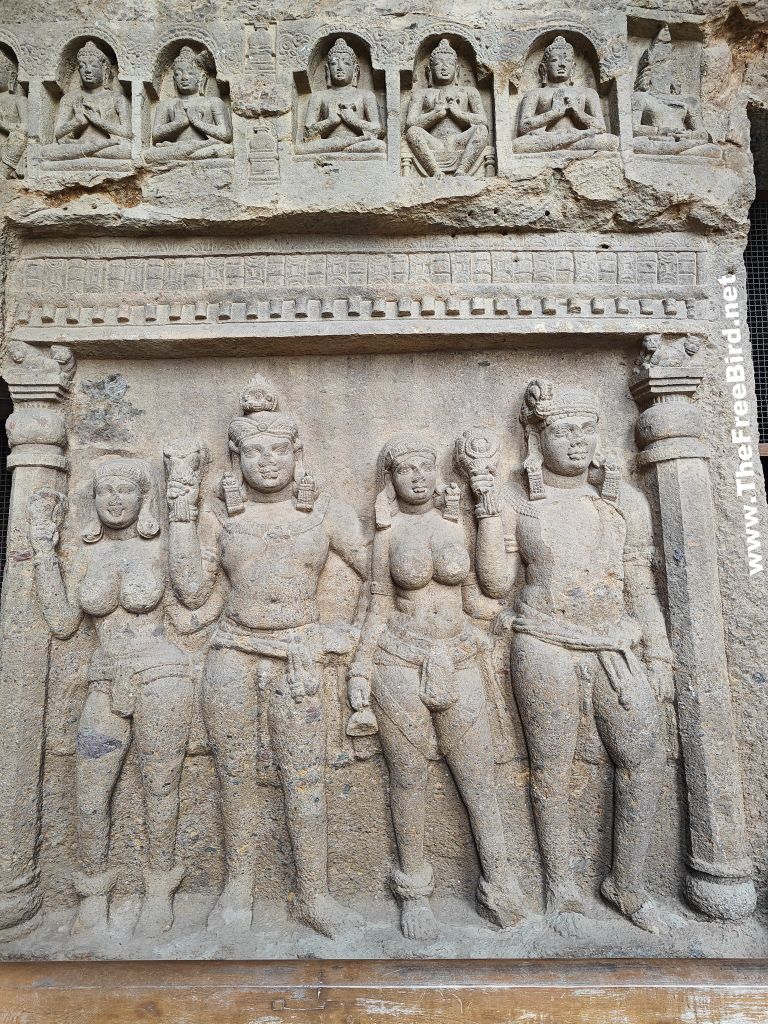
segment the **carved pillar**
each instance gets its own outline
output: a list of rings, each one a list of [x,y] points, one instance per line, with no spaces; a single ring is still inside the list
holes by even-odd
[[[53,345],[48,353],[23,344],[12,344],[3,372],[15,405],[6,426],[11,449],[7,467],[13,472],[6,564],[0,613],[0,706],[3,718],[3,751],[0,760],[0,928],[8,928],[33,918],[40,906],[37,862],[40,828],[45,706],[51,637],[36,598],[31,551],[28,536],[28,505],[31,492],[46,485],[66,492],[67,460],[64,453],[67,439],[62,403],[68,393],[75,362],[69,349]]]
[[[658,490],[672,647],[674,652],[678,715],[688,797],[689,869],[685,891],[690,904],[713,919],[738,919],[750,916],[756,904],[751,865],[746,850],[742,785],[736,749],[722,619],[714,510],[708,465],[709,448],[701,441],[703,419],[691,399],[704,376],[701,368],[690,364],[689,354],[699,346],[696,338],[681,338],[668,342],[656,335],[645,341],[645,356],[639,359],[631,391],[642,410],[637,426],[640,466],[655,474]]]

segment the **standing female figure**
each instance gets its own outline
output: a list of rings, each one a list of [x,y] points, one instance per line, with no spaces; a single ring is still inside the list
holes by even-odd
[[[148,860],[144,871],[145,895],[137,928],[148,933],[169,929],[173,922],[173,896],[184,876],[184,868],[175,862],[180,777],[190,728],[192,708],[192,681],[186,655],[165,638],[162,603],[168,588],[166,554],[159,537],[154,483],[149,465],[141,459],[115,458],[98,465],[92,483],[93,510],[81,534],[86,545],[65,583],[56,549],[65,499],[54,491],[37,491],[30,502],[30,532],[39,600],[53,636],[68,640],[89,615],[99,640],[88,667],[88,693],[79,723],[76,753],[76,791],[79,846],[83,869],[74,882],[81,899],[73,930],[107,926],[110,894],[117,881],[118,870],[108,868],[112,794],[134,734],[137,743],[148,834]]]
[[[434,889],[433,872],[424,855],[425,815],[429,761],[445,757],[466,806],[483,873],[477,889],[477,910],[501,928],[519,923],[527,915],[522,894],[510,867],[495,785],[493,748],[482,666],[487,641],[472,625],[463,607],[462,586],[470,575],[470,560],[462,527],[457,523],[458,489],[454,484],[446,490],[445,513],[436,508],[437,486],[436,451],[425,439],[402,434],[385,445],[378,462],[378,490],[370,604],[356,658],[349,671],[349,699],[356,711],[368,705],[372,698],[377,715],[383,750],[390,774],[392,816],[399,855],[399,867],[392,872],[391,885],[401,902],[401,928],[407,938],[427,940],[437,937],[437,926],[428,898]]]

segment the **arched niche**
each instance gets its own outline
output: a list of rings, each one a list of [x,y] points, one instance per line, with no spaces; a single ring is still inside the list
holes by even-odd
[[[354,158],[379,157],[385,155],[386,117],[386,90],[383,70],[373,68],[370,48],[366,40],[354,33],[334,31],[322,37],[312,49],[306,68],[294,73],[294,93],[293,112],[295,152],[300,155],[321,154]],[[336,80],[330,64],[340,58],[352,77],[348,82]],[[351,106],[353,114],[364,124],[363,131],[343,121],[343,111]],[[342,117],[342,124],[331,126],[337,114]]]
[[[233,154],[229,83],[219,75],[216,53],[208,41],[190,34],[167,42],[158,52],[151,81],[145,83],[146,101],[143,108],[142,129],[145,162],[153,166],[200,160],[232,159]],[[210,127],[211,136],[203,129],[199,130],[190,122],[177,138],[165,138],[162,127],[175,117],[190,109]],[[181,79],[177,79],[177,69],[183,65],[187,70]]]
[[[594,135],[595,149],[618,149],[619,124],[615,80],[601,82],[599,59],[593,43],[585,34],[571,28],[560,29],[551,28],[537,35],[529,48],[516,83],[510,82],[510,110],[514,150],[518,147],[521,136],[521,115],[526,98],[532,107],[534,95],[538,99],[537,113],[544,113],[549,100],[547,90],[563,91],[567,98],[577,97],[577,105],[587,103],[586,111],[594,104],[594,113],[602,115],[603,129]],[[549,81],[545,68],[547,50],[558,40],[563,40],[573,50],[572,73],[566,82]],[[561,150],[586,147],[586,140],[578,140],[572,145],[548,149],[543,140],[541,152],[557,152]],[[609,141],[611,136],[615,138],[615,144]],[[519,152],[530,152],[525,147]],[[546,134],[554,134],[554,129]]]
[[[479,125],[485,136],[476,147],[478,152],[467,173],[477,177],[490,177],[496,173],[492,77],[478,61],[474,47],[467,39],[456,33],[435,33],[427,36],[417,47],[412,70],[401,72],[401,122],[403,126],[403,136],[401,150],[401,169],[405,175],[414,171],[424,176],[434,176],[429,165],[429,157],[426,151],[420,156],[417,148],[409,142],[410,119],[414,112],[425,112],[435,105],[441,88],[432,80],[431,62],[433,53],[443,47],[449,46],[456,54],[454,82],[442,91],[456,91],[462,96],[461,107],[474,106],[484,115],[484,124]],[[457,161],[438,155],[438,173],[455,174],[455,169],[451,165]],[[427,133],[436,138],[438,133],[431,130]],[[425,140],[426,149],[430,148],[429,140]]]
[[[72,163],[100,159],[98,146],[90,147],[83,143],[82,152],[78,154],[78,147],[71,145],[71,153],[64,157],[65,147],[75,140],[71,135],[57,141],[57,127],[70,112],[71,100],[86,92],[79,67],[79,55],[88,50],[101,54],[103,59],[103,81],[93,99],[102,106],[98,96],[112,98],[108,110],[106,105],[107,120],[119,120],[125,133],[119,136],[119,143],[114,146],[115,159],[130,160],[131,110],[131,83],[121,75],[120,60],[116,47],[102,35],[88,33],[74,36],[62,48],[54,77],[43,82],[43,91],[40,128],[41,154],[43,161],[54,163],[63,167]],[[60,141],[61,153],[56,150]],[[114,162],[110,155],[109,162]]]

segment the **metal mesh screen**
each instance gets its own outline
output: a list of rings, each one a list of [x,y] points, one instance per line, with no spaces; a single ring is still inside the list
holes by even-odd
[[[758,198],[751,207],[749,240],[745,255],[747,278],[747,313],[754,360],[760,436],[761,442],[768,442],[768,198]]]
[[[6,538],[10,507],[11,485],[11,473],[6,466],[9,449],[5,427],[5,423],[12,410],[12,404],[6,383],[0,380],[0,583],[2,579],[6,558]]]

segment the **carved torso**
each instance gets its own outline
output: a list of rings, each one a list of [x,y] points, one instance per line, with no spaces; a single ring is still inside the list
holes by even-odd
[[[61,102],[66,120],[72,118],[84,104],[93,109],[106,124],[119,128],[126,104],[125,99],[119,91],[105,88],[89,91],[78,89],[66,95]],[[82,130],[73,132],[70,137],[83,141],[91,141],[98,142],[107,137],[105,132],[93,125],[89,121]]]
[[[229,518],[223,510],[217,517],[220,525],[219,543],[221,564],[231,587],[224,613],[242,626],[257,629],[286,629],[318,620],[316,597],[319,578],[328,558],[330,541],[324,522],[329,503],[327,496],[320,496],[312,513],[298,512],[290,501],[267,505],[249,501],[243,514]]]
[[[465,114],[470,111],[470,94],[477,95],[477,91],[457,84],[439,88],[427,88],[421,94],[421,112],[426,113],[431,112],[438,106],[445,104]],[[437,139],[443,140],[464,132],[466,128],[459,125],[450,117],[445,117],[430,130],[430,134]]]
[[[462,599],[460,584],[466,581],[470,571],[470,561],[461,526],[444,519],[436,509],[422,515],[397,515],[393,521],[389,546],[389,565],[392,581],[396,589],[395,607],[420,627],[439,635],[450,635],[463,616]]]

